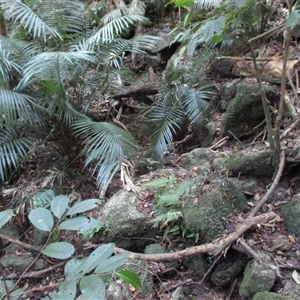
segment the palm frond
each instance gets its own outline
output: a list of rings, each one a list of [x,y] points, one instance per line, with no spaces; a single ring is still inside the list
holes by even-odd
[[[21,73],[21,67],[10,59],[10,53],[6,51],[6,50],[2,48],[2,44],[0,42],[0,85],[3,87],[9,87],[9,80],[11,76],[11,74],[16,72]]]
[[[220,4],[222,0],[195,0],[194,8],[195,7],[197,9],[201,9],[206,8],[210,9],[215,7],[219,5],[220,5]]]
[[[130,40],[119,38],[114,39],[112,42],[102,45],[101,49],[102,49],[101,55],[99,55],[99,60],[100,58],[104,65],[111,66],[118,68],[120,68],[122,62],[124,57],[125,52],[145,53],[145,50],[150,50],[155,48],[157,44],[161,39],[160,37],[148,36],[142,36],[142,35]]]
[[[19,159],[25,159],[28,149],[32,146],[32,142],[29,138],[25,137],[20,137],[14,128],[9,126],[3,126],[0,130],[0,177],[3,182],[7,179],[8,171],[13,168],[17,168],[19,164]]]
[[[44,0],[37,2],[37,11],[39,15],[43,16],[43,20],[52,28],[53,28],[63,36],[64,34],[69,33],[67,34],[76,33],[81,34],[84,32],[85,24],[85,8],[84,4],[78,1],[68,0]]]
[[[205,85],[198,88],[187,88],[183,94],[181,98],[182,103],[185,108],[186,113],[193,127],[199,128],[203,125],[204,113],[208,111],[209,106],[209,102],[214,94],[214,93],[208,89],[211,88],[211,85]]]
[[[47,109],[50,115],[54,114],[58,119],[63,121],[66,124],[72,124],[77,121],[80,120],[85,119],[86,117],[75,109],[67,100],[58,96],[56,97],[52,97],[52,98],[49,103]]]
[[[24,76],[20,82],[18,88],[21,89],[34,82],[43,80],[56,81],[60,83],[64,83],[64,81],[71,78],[71,70],[81,62],[95,62],[95,57],[93,56],[93,52],[84,50],[75,52],[47,52],[41,53],[32,58],[24,67]]]
[[[46,43],[47,36],[52,35],[57,38],[62,39],[59,33],[46,23],[42,19],[39,15],[34,12],[31,8],[24,3],[20,1],[16,0],[0,0],[1,7],[5,12],[5,17],[11,19],[15,22],[20,22],[24,28],[25,28],[32,34],[34,38],[42,38]]]
[[[167,151],[169,145],[173,140],[174,135],[175,135],[177,130],[180,129],[180,122],[184,116],[184,111],[180,108],[175,106],[171,107],[166,106],[162,103],[156,105],[150,113],[148,117],[151,121],[150,123],[157,128],[150,138],[154,146],[155,152],[161,157],[165,151]]]
[[[37,111],[43,111],[43,108],[36,104],[35,99],[27,95],[14,91],[6,89],[0,88],[0,124],[13,125],[19,117],[21,117],[29,122],[33,124],[38,121]]]
[[[135,25],[137,22],[148,23],[149,21],[147,18],[136,14],[137,15],[124,16],[120,16],[109,21],[108,22],[109,18],[104,23],[103,27],[102,27],[92,36],[88,39],[87,38],[87,43],[91,44],[96,46],[97,45],[105,43],[108,43],[112,41],[116,38],[119,37],[126,31]]]
[[[95,163],[94,172],[97,172],[97,182],[101,190],[106,189],[112,179],[113,175],[119,170],[123,159],[133,156],[136,148],[134,141],[130,134],[124,130],[111,123],[99,123],[88,120],[82,120],[73,124],[72,127],[75,131],[76,135],[84,139],[86,159],[86,165],[93,163]]]
[[[35,55],[36,55],[42,51],[41,46],[33,41],[26,41],[21,39],[13,38],[9,38],[2,36],[0,36],[0,43],[2,48],[7,52],[9,52],[11,60],[20,65],[22,65],[29,61],[29,59]]]

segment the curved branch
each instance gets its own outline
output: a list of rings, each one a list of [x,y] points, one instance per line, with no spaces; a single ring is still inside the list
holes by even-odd
[[[178,251],[172,253],[156,254],[145,254],[130,252],[125,250],[121,248],[115,248],[116,253],[127,253],[130,258],[143,260],[148,261],[167,261],[180,260],[184,258],[196,255],[202,253],[206,253],[213,256],[217,255],[236,241],[239,237],[253,226],[257,225],[259,223],[263,223],[275,218],[276,214],[274,212],[271,212],[251,218],[249,216],[243,223],[236,226],[236,231],[223,238],[211,243],[192,247],[188,248],[184,250]]]

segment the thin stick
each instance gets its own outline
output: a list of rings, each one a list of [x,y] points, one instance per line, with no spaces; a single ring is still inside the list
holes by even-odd
[[[260,209],[266,202],[269,198],[275,189],[279,182],[284,168],[285,162],[285,153],[283,149],[280,154],[280,161],[278,170],[275,178],[270,188],[265,195],[256,205],[247,218],[253,218]]]

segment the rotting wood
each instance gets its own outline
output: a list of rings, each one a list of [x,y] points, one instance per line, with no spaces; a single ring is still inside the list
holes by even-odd
[[[212,63],[211,68],[212,72],[220,75],[224,75],[232,77],[256,77],[255,69],[252,60],[248,58],[223,57],[219,57]],[[281,81],[283,66],[283,62],[281,59],[273,58],[265,58],[261,59],[257,59],[258,68],[260,72],[261,76],[263,80],[271,82],[278,81],[279,84]],[[295,80],[295,72],[297,72],[300,67],[300,60],[288,60],[287,63],[287,71],[292,80]]]
[[[113,95],[111,96],[115,99],[118,99],[132,97],[139,97],[147,95],[156,95],[158,92],[158,82],[154,82],[152,83],[140,85],[132,85],[128,87],[122,87],[122,89],[120,89],[118,94]]]
[[[206,244],[196,246],[188,248],[184,250],[178,251],[172,253],[154,254],[145,254],[130,252],[120,248],[115,248],[116,253],[127,253],[129,258],[138,259],[148,261],[156,261],[154,262],[163,261],[169,261],[180,260],[186,257],[190,257],[198,254],[205,253],[214,256],[219,254],[233,243],[244,233],[252,227],[258,224],[264,223],[275,218],[277,216],[273,211],[268,213],[262,214],[252,218],[248,218],[241,223],[236,225],[236,231],[227,235],[227,236],[214,242]]]

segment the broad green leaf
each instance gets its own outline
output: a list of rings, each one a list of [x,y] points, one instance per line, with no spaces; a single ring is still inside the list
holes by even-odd
[[[95,273],[102,273],[114,271],[116,269],[124,265],[125,259],[127,256],[126,252],[121,254],[119,254],[109,257],[108,259],[104,260],[98,264],[97,268],[95,269]]]
[[[95,275],[90,275],[82,278],[80,282],[80,289],[85,299],[90,299],[105,300],[105,292],[106,290],[105,285],[102,279]]]
[[[20,289],[15,290],[12,292],[10,294],[9,300],[19,300],[20,298],[20,294],[21,296],[24,292],[24,289],[22,288],[18,288]],[[4,299],[6,300],[7,298],[5,297]]]
[[[299,285],[300,283],[300,278],[299,274],[295,269],[292,274],[292,277],[297,284]]]
[[[71,263],[65,270],[69,272],[66,279],[68,280],[72,279],[76,281],[77,281],[82,278],[85,274],[87,272],[83,271],[86,269],[86,264],[88,257],[84,257],[82,260],[76,261]]]
[[[300,10],[295,10],[291,12],[288,17],[285,23],[285,27],[290,27],[294,25],[299,21],[300,17]]]
[[[54,222],[53,217],[50,211],[44,208],[36,208],[29,213],[29,219],[34,226],[39,229],[43,231],[51,231],[52,227],[53,229]]]
[[[134,287],[136,288],[140,288],[141,286],[141,282],[138,275],[135,273],[131,271],[127,270],[122,270],[115,273],[124,281],[130,284]]]
[[[76,281],[80,279],[85,275],[84,270],[86,267],[86,265],[87,257],[83,257],[85,258],[79,259],[75,258],[71,260],[66,264],[65,269],[65,275],[67,280],[71,280],[71,279]]]
[[[98,206],[102,202],[98,199],[89,199],[87,200],[82,201],[78,203],[77,203],[68,210],[67,215],[73,215],[79,213],[85,212],[90,210]]]
[[[75,251],[75,249],[73,245],[67,242],[57,242],[55,243],[49,244],[49,245],[45,247],[42,251],[43,254],[48,256],[51,257],[59,259],[65,259],[70,257]]]
[[[92,218],[90,218],[90,219],[84,216],[81,216],[70,219],[69,219],[61,223],[58,227],[58,229],[63,230],[72,230],[79,231],[82,233],[86,232],[87,231],[98,227],[99,225],[100,224],[102,226],[96,219]]]
[[[113,243],[109,243],[111,244],[106,244],[102,245],[93,251],[89,256],[86,262],[86,267],[84,271],[84,273],[87,273],[91,271],[98,266],[98,264],[105,260],[110,256],[111,256],[114,250],[115,246]]]
[[[82,227],[80,228],[79,233],[85,235],[86,237],[89,236],[91,237],[103,227],[103,224],[99,221],[93,218],[91,218],[87,220],[89,221],[85,223],[84,223]]]
[[[59,219],[62,217],[66,210],[68,206],[69,201],[69,197],[65,195],[61,195],[54,197],[51,203],[51,210],[55,216]]]
[[[13,215],[14,217],[13,210],[11,209],[10,209],[0,212],[0,228],[4,226],[11,218]]]
[[[0,295],[1,299],[5,299],[4,298],[7,294],[7,289],[10,290],[14,287],[15,282],[10,280],[5,280],[5,284],[4,282],[1,278],[0,281]]]
[[[69,280],[71,281],[66,281],[61,284],[60,284],[59,288],[59,292],[57,294],[57,299],[62,299],[71,300],[75,299],[76,293],[76,282],[73,280]]]

